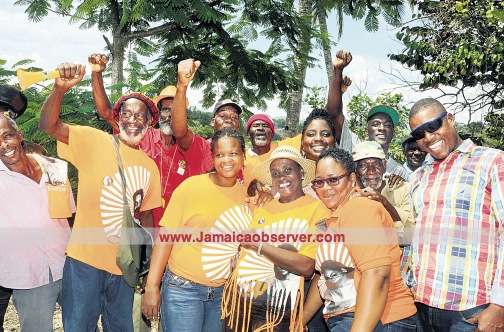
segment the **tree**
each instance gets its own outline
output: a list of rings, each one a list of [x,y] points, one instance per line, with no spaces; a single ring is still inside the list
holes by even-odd
[[[368,110],[374,106],[384,104],[394,107],[399,112],[399,122],[395,129],[395,135],[389,147],[388,154],[390,155],[396,160],[404,162],[405,158],[402,152],[401,142],[409,135],[409,127],[408,123],[409,109],[402,105],[403,99],[403,94],[398,94],[384,93],[380,95],[374,100],[369,96],[363,92],[360,92],[356,95],[352,96],[347,108],[348,118],[348,124],[351,131],[358,135],[361,140],[367,140],[367,136],[365,132],[366,127]]]
[[[504,108],[504,6],[502,1],[484,0],[448,0],[444,1],[422,0],[415,0],[419,13],[413,16],[413,20],[403,26],[397,37],[406,47],[401,53],[389,55],[390,59],[398,61],[412,70],[419,70],[424,77],[421,83],[407,82],[421,89],[439,89],[446,100],[445,105],[452,107],[457,112],[468,110],[470,116],[476,111],[482,109],[496,110]],[[455,87],[455,92],[447,92],[442,86]]]
[[[117,90],[124,86],[133,91],[141,91],[152,97],[166,85],[173,84],[176,77],[177,64],[180,60],[192,57],[202,61],[203,65],[193,82],[195,87],[204,87],[204,106],[208,106],[221,98],[241,99],[247,106],[266,107],[265,100],[271,98],[280,91],[286,91],[293,83],[292,76],[278,56],[289,46],[293,47],[299,28],[303,24],[293,9],[293,1],[274,2],[267,0],[249,0],[239,4],[234,0],[190,0],[186,1],[110,0],[97,1],[93,0],[69,1],[51,0],[18,0],[15,5],[27,5],[28,18],[38,22],[51,11],[69,18],[70,23],[79,23],[83,30],[96,25],[101,32],[112,34],[112,41],[104,34],[107,49],[111,56],[111,75],[112,87]],[[272,42],[267,52],[247,49],[248,42],[258,39],[258,28],[262,28],[262,34]],[[149,68],[139,61],[139,55],[152,58],[157,67]],[[124,63],[126,55],[130,66],[124,69]],[[126,80],[123,76],[125,70],[130,72]]]
[[[24,139],[38,144],[45,148],[48,152],[49,156],[57,157],[56,148],[56,140],[51,136],[39,130],[38,125],[42,105],[50,93],[53,84],[46,86],[38,85],[33,86],[22,92],[26,95],[28,101],[28,105],[26,110],[23,115],[16,119],[16,123],[23,134]],[[111,130],[110,124],[98,117],[96,113],[90,89],[91,84],[90,80],[84,80],[81,84],[69,90],[65,95],[62,106],[61,117],[62,121],[69,124],[82,125],[87,125],[107,131]],[[28,59],[19,61],[12,66],[12,69],[7,69],[3,67],[8,62],[0,59],[0,82],[7,84],[11,84],[10,82],[15,80],[16,69],[21,66],[25,66],[34,62]],[[69,164],[69,177],[74,194],[77,195],[77,170],[73,165]],[[36,71],[40,71],[43,69],[37,68],[31,68]]]
[[[343,31],[343,17],[347,15],[354,19],[360,20],[364,17],[364,26],[367,31],[377,31],[379,26],[379,18],[381,14],[387,23],[396,26],[400,25],[405,2],[411,3],[411,1],[395,0],[390,1],[382,0],[347,0],[341,1],[319,0],[299,0],[298,11],[300,17],[308,21],[312,29],[305,31],[301,31],[298,37],[297,51],[293,56],[293,68],[291,69],[294,75],[294,82],[301,82],[291,90],[282,105],[286,108],[287,114],[287,118],[288,136],[294,136],[297,132],[297,126],[301,108],[305,77],[307,67],[313,62],[309,55],[312,48],[312,40],[318,42],[323,49],[325,66],[328,73],[329,81],[332,71],[332,62],[329,37],[325,20],[328,12],[335,10],[337,15],[339,28],[339,36]]]

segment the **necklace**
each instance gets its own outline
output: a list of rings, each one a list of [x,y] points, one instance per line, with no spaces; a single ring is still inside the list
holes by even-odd
[[[164,198],[164,195],[166,191],[167,186],[174,160],[175,155],[177,150],[177,147],[173,145],[169,148],[174,147],[174,151],[171,160],[170,164],[168,168],[168,173],[166,179],[165,179],[162,191],[162,208],[166,208],[166,202]],[[161,180],[162,182],[163,174],[163,157],[164,153],[163,151],[163,147],[161,147],[161,152],[160,150],[161,155],[160,160],[160,174]],[[163,145],[165,145],[163,140]]]

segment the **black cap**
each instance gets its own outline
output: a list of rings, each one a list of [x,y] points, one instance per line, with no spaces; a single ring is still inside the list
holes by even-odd
[[[412,136],[407,137],[401,144],[402,144],[403,151],[406,147],[406,145],[416,141]]]
[[[219,109],[225,106],[231,106],[235,108],[237,112],[238,116],[239,115],[242,113],[242,109],[240,105],[236,102],[229,99],[225,99],[220,101],[215,104],[213,113],[214,117],[219,110]]]
[[[0,105],[4,106],[9,110],[9,114],[12,119],[16,119],[24,113],[27,107],[27,99],[25,95],[20,91],[16,89],[9,85],[4,84],[0,84]]]

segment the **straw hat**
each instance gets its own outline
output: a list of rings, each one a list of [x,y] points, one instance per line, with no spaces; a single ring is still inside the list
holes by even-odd
[[[259,164],[252,170],[252,174],[260,181],[268,185],[272,186],[272,180],[270,170],[270,165],[274,160],[279,159],[288,159],[292,160],[296,162],[301,166],[304,171],[304,178],[302,184],[303,187],[308,186],[315,177],[315,173],[316,163],[313,161],[302,157],[300,153],[294,148],[290,146],[279,146],[272,152],[269,159]]]
[[[386,156],[380,144],[374,141],[362,141],[353,147],[352,152],[352,156],[354,161],[356,162],[363,159],[371,158],[386,159]]]
[[[156,106],[157,106],[159,102],[163,99],[168,98],[174,98],[177,91],[177,89],[175,86],[171,85],[169,85],[162,90],[159,95],[153,98],[152,99],[152,100]],[[188,99],[186,97],[186,108],[188,107],[189,103]]]

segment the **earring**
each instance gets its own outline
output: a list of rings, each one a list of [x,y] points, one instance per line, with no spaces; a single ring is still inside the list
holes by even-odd
[[[352,184],[352,188],[354,188],[356,184],[355,183],[354,181]]]

